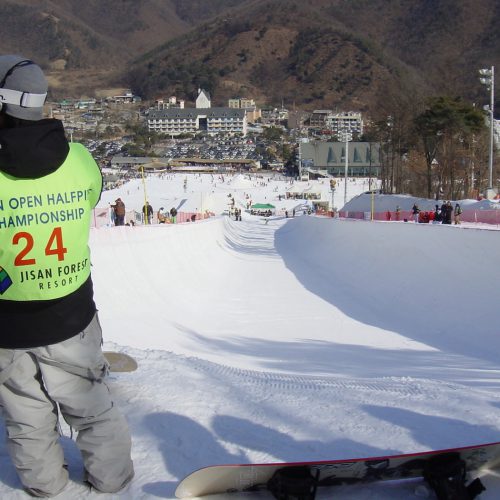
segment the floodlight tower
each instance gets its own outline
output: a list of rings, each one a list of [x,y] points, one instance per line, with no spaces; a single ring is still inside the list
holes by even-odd
[[[490,69],[486,68],[480,69],[479,72],[481,76],[480,81],[483,85],[485,85],[490,92],[490,105],[483,108],[488,111],[490,116],[490,137],[489,160],[489,170],[487,194],[487,198],[491,197],[493,190],[493,159],[494,137],[494,65]]]
[[[347,181],[348,175],[349,147],[349,143],[352,139],[352,133],[347,129],[343,129],[345,130],[339,131],[339,138],[341,141],[345,141],[345,163],[344,196],[344,206],[347,202]]]

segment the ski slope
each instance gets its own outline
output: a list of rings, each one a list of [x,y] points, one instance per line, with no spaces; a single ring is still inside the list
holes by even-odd
[[[81,460],[65,423],[63,441],[73,482],[57,499],[173,499],[177,482],[194,469],[216,463],[322,460],[404,453],[498,441],[500,432],[500,379],[498,303],[500,278],[500,231],[491,229],[406,223],[354,221],[305,216],[288,219],[272,217],[266,225],[262,218],[245,214],[241,223],[222,216],[195,223],[93,229],[91,233],[92,269],[98,308],[107,350],[121,350],[137,358],[139,369],[131,374],[111,374],[108,383],[116,401],[131,425],[136,476],[128,490],[120,495],[94,494],[81,485]],[[375,485],[337,488],[335,498],[348,499],[435,498],[421,481],[382,487]],[[26,499],[5,448],[0,445],[0,498]],[[491,489],[480,498],[497,498],[499,489]]]

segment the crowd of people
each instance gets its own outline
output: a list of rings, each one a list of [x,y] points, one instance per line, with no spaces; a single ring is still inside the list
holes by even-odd
[[[170,210],[166,210],[164,207],[160,207],[157,214],[158,223],[168,223],[166,222],[174,223],[176,222],[177,214],[177,209],[173,206]]]
[[[121,198],[117,198],[114,204],[110,204],[111,212],[111,222],[114,226],[135,225],[135,221],[131,220],[125,224],[125,219],[126,211],[125,204]],[[177,210],[174,206],[170,210],[166,210],[162,206],[157,213],[157,219],[158,223],[167,223],[165,222],[175,223],[177,216]],[[142,222],[145,224],[151,225],[153,222],[154,209],[147,200],[142,208],[141,214]]]
[[[452,220],[456,226],[461,223],[461,219],[462,209],[459,203],[456,203],[454,207],[451,201],[445,201],[440,205],[436,203],[434,211],[422,211],[415,202],[411,210],[415,223],[428,222],[446,224],[452,224]]]

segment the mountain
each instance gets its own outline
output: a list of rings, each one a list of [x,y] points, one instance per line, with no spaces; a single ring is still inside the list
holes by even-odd
[[[332,0],[150,0],[3,0],[0,13],[5,20],[0,48],[4,52],[20,52],[41,62],[50,75],[53,95],[91,94],[103,86],[129,86],[146,98],[174,95],[193,101],[199,86],[211,92],[214,104],[225,104],[228,97],[241,96],[253,97],[259,104],[295,106],[305,108],[345,108],[377,112],[403,97],[447,93],[486,103],[488,99],[485,88],[478,83],[477,68],[500,64],[500,35],[497,28],[500,20],[500,4],[494,0]]]
[[[200,15],[204,20],[239,2],[232,0],[195,0],[188,2],[180,0],[3,0],[0,5],[0,15],[3,19],[0,46],[1,53],[19,53],[34,59],[43,66],[49,75],[52,93],[56,95],[68,95],[91,94],[97,89],[110,84],[125,85],[123,74],[130,60],[162,43],[186,33],[198,23]],[[198,6],[192,13],[188,5]],[[204,4],[201,9],[198,4]]]
[[[411,96],[446,93],[487,101],[487,97],[477,78],[477,68],[498,63],[500,58],[500,40],[496,27],[500,18],[500,4],[492,0],[427,0],[423,1],[373,0],[329,1],[259,0],[245,2],[220,16],[165,44],[137,61],[129,75],[130,84],[146,95],[153,97],[155,93],[163,91],[193,95],[199,85],[210,90],[219,104],[234,95],[252,96],[260,102],[277,105],[284,101],[289,108],[294,104],[311,108],[347,108],[373,111],[387,104],[388,97],[396,99],[401,95]]]

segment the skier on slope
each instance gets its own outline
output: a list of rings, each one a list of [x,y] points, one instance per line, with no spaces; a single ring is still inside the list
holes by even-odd
[[[8,450],[26,492],[32,496],[49,497],[60,493],[68,482],[68,472],[58,434],[58,408],[68,424],[78,432],[76,442],[82,454],[86,481],[98,491],[111,493],[121,490],[132,479],[131,441],[127,423],[110,398],[109,390],[103,380],[108,367],[101,350],[102,334],[93,297],[88,240],[92,210],[100,197],[102,178],[98,167],[88,151],[80,144],[68,144],[61,121],[43,118],[43,106],[47,91],[47,83],[40,66],[18,55],[0,55],[0,92],[3,101],[0,118],[0,218],[0,322],[3,326],[0,338],[0,403],[7,433]]]

